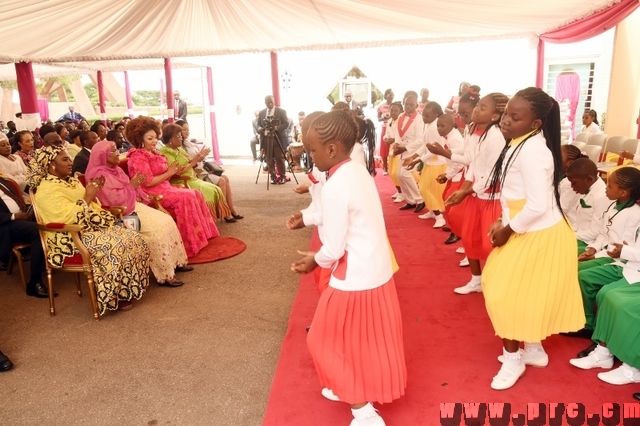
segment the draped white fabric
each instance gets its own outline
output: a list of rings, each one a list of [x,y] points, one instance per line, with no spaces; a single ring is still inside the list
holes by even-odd
[[[0,61],[64,62],[140,58],[197,56],[279,50],[369,47],[476,39],[512,38],[539,34],[556,28],[608,6],[616,1],[614,0],[294,0],[0,0],[2,27],[0,34]]]

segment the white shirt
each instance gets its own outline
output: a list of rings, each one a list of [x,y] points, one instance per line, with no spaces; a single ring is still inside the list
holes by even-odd
[[[636,237],[635,241],[623,246],[620,256],[612,265],[616,265],[623,268],[623,277],[631,284],[640,282],[640,239]],[[621,261],[626,259],[626,263]]]
[[[464,138],[458,130],[454,128],[449,133],[444,139],[444,146],[450,150],[452,154],[452,159],[446,159],[447,167],[445,174],[448,180],[455,182],[459,182],[462,177],[462,170],[465,166],[461,163],[458,163],[452,160],[454,155],[464,155],[465,147],[465,143]]]
[[[581,132],[584,133],[597,134],[602,133],[601,129],[600,129],[599,125],[594,122],[592,122],[588,127],[586,126],[582,126]]]
[[[549,228],[564,219],[555,201],[553,184],[554,176],[554,166],[553,155],[546,145],[546,141],[542,132],[527,139],[516,156],[512,159],[502,185],[501,198],[503,213],[503,224],[510,225],[513,231],[520,234]],[[517,201],[525,200],[524,207],[517,213],[510,210],[508,201]],[[514,144],[507,150],[502,167],[506,167],[507,161],[518,145]]]
[[[322,211],[323,233],[321,237],[322,246],[315,256],[316,263],[323,268],[329,268],[333,270],[329,283],[331,287],[345,291],[360,291],[376,288],[388,282],[393,275],[391,260],[380,198],[375,184],[365,168],[351,160],[337,167],[322,189],[320,202]]]
[[[439,143],[440,145],[444,145],[444,139],[439,134],[437,130],[437,119],[430,123],[425,123],[423,127],[423,141],[422,145],[417,152],[425,166],[428,165],[442,165],[446,164],[446,158],[444,157],[433,154],[426,148],[426,143]]]
[[[606,186],[603,180],[598,177],[596,181],[590,188],[588,193],[580,197],[575,207],[576,216],[575,231],[578,240],[582,241],[589,245],[595,242],[602,228],[605,213],[612,203],[607,197],[605,192]]]
[[[423,146],[423,130],[424,124],[420,115],[415,111],[415,117],[403,135],[400,135],[400,128],[406,128],[409,118],[406,113],[402,113],[399,118],[394,124],[396,134],[397,134],[396,140],[400,146],[406,147],[408,149],[401,154],[401,159],[409,158]],[[405,117],[403,122],[402,116]]]
[[[28,171],[26,166],[23,161],[19,156],[15,155],[9,155],[9,158],[0,155],[0,172],[16,182],[20,188],[20,190],[24,191],[26,184],[28,176]]]
[[[575,231],[576,227],[576,207],[579,202],[580,194],[577,193],[572,189],[570,181],[565,177],[560,181],[559,186],[559,190],[561,206],[564,213],[569,223]]]
[[[11,220],[14,220],[14,214],[21,211],[19,206],[13,198],[8,195],[2,190],[0,190],[0,197],[7,207],[12,214]],[[4,185],[1,182],[0,185]],[[11,190],[11,187],[7,189]]]
[[[617,243],[621,244],[626,241],[628,243],[635,241],[638,228],[640,228],[640,208],[637,204],[619,211],[615,207],[615,203],[612,202],[604,217],[602,227],[599,234],[594,243],[588,245],[588,247],[593,248],[597,251],[595,255],[595,258],[608,257],[606,252],[610,243]]]

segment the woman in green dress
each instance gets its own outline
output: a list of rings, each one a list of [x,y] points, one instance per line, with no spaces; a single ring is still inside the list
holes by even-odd
[[[211,183],[199,179],[193,169],[197,163],[203,160],[210,151],[207,147],[192,159],[182,146],[182,128],[174,124],[170,124],[163,127],[162,132],[162,139],[165,145],[158,151],[167,158],[168,164],[172,164],[176,163],[185,167],[180,175],[190,178],[187,182],[188,187],[200,191],[203,195],[207,205],[213,217],[217,219],[222,217],[228,223],[237,222],[233,214],[221,189],[217,186]]]

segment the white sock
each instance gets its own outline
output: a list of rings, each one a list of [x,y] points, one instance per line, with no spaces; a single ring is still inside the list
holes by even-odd
[[[609,349],[606,347],[599,344],[598,344],[595,350],[596,351],[603,356],[609,357],[612,356],[612,355]]]
[[[366,405],[358,409],[353,409],[351,410],[355,420],[359,422],[367,419],[376,415],[376,411],[370,402],[366,404]]]
[[[524,350],[527,351],[540,351],[544,352],[544,349],[541,343],[541,342],[532,343],[526,342],[524,344]]]
[[[481,279],[482,275],[472,275],[472,278],[470,282],[474,285],[480,285],[481,283]]]
[[[517,351],[512,353],[513,352],[508,352],[504,347],[503,349],[504,365],[507,366],[517,366],[521,364],[522,363],[521,354],[520,350]]]

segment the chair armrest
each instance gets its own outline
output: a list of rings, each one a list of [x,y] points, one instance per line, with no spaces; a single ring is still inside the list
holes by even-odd
[[[172,185],[180,187],[189,188],[188,183],[188,182],[191,178],[188,176],[181,175],[183,176],[176,176],[172,177],[170,181]]]
[[[121,219],[123,214],[127,207],[123,206],[104,206],[103,204],[102,209],[108,211],[113,215],[116,217]]]
[[[160,204],[160,202],[163,198],[163,194],[158,194],[154,195],[148,195],[150,201],[153,208],[171,216],[169,212]]]
[[[86,247],[83,243],[80,237],[80,233],[82,230],[82,226],[78,225],[67,225],[69,224],[51,222],[51,223],[44,224],[38,223],[38,229],[42,231],[55,232],[68,232],[70,233],[75,246],[82,258],[84,263],[88,265],[90,264],[90,256],[88,251]],[[43,240],[42,240],[45,245],[44,238]]]

